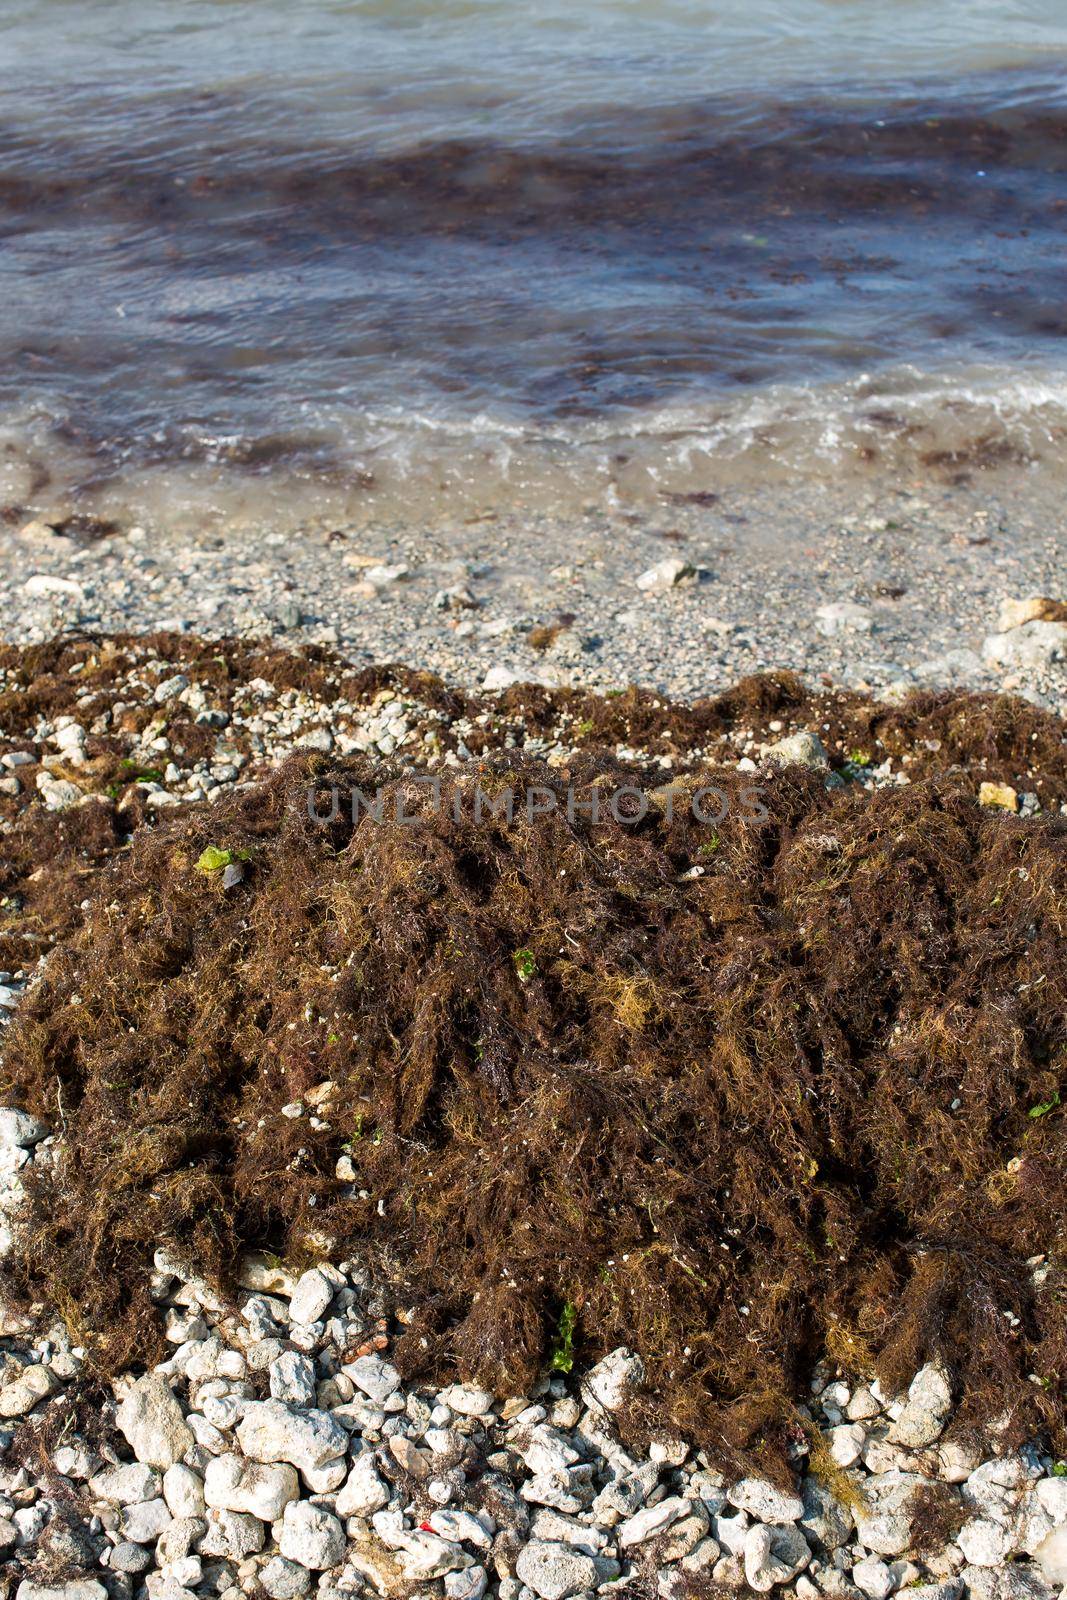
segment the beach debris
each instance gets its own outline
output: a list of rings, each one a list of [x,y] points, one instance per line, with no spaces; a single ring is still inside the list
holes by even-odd
[[[1004,810],[1015,813],[1019,808],[1019,799],[1017,791],[1010,785],[983,781],[979,788],[979,804],[984,807]]]
[[[1062,623],[1067,622],[1067,603],[1047,596],[1035,596],[1023,599],[1006,599],[1002,601],[998,618],[998,631],[1003,634],[1033,621],[1041,621]]]
[[[673,588],[696,575],[696,568],[690,563],[678,557],[669,557],[659,562],[639,575],[635,581],[637,589],[647,593]]]

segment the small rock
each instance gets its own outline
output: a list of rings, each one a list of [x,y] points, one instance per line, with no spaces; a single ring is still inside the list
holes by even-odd
[[[325,1570],[337,1565],[343,1560],[346,1546],[345,1532],[338,1518],[327,1510],[308,1501],[293,1501],[286,1506],[278,1543],[282,1556],[310,1570]]]
[[[247,1456],[264,1463],[288,1462],[301,1471],[315,1471],[343,1456],[347,1450],[348,1436],[344,1429],[330,1414],[320,1411],[295,1412],[280,1401],[270,1400],[248,1404],[236,1431],[239,1444]]]
[[[252,1251],[244,1256],[240,1263],[237,1280],[240,1287],[253,1292],[269,1293],[290,1297],[294,1291],[296,1281],[288,1270],[272,1258]]]
[[[867,1438],[867,1430],[860,1424],[853,1423],[836,1426],[830,1429],[826,1436],[829,1452],[833,1461],[839,1466],[848,1467],[854,1464],[862,1454]]]
[[[182,1463],[177,1463],[166,1470],[162,1484],[163,1497],[173,1517],[196,1517],[203,1514],[205,1507],[204,1484],[198,1473]]]
[[[316,1376],[314,1364],[307,1356],[296,1351],[286,1350],[271,1364],[269,1379],[271,1397],[298,1406],[313,1406],[316,1398]]]
[[[933,1444],[943,1431],[950,1413],[952,1400],[951,1387],[944,1371],[935,1364],[929,1364],[918,1371],[911,1383],[903,1409],[891,1426],[887,1437],[890,1444],[919,1448]]]
[[[1034,1552],[1033,1559],[1047,1581],[1056,1586],[1067,1584],[1067,1526],[1061,1526],[1054,1529]]]
[[[492,1411],[494,1397],[491,1392],[472,1385],[454,1384],[442,1392],[440,1398],[443,1403],[461,1415],[479,1417],[485,1416]]]
[[[916,1490],[927,1485],[928,1481],[918,1475],[894,1469],[865,1480],[865,1500],[855,1508],[858,1541],[870,1551],[883,1556],[898,1556],[908,1549],[911,1541],[911,1519],[910,1506]]]
[[[432,1512],[428,1520],[433,1532],[444,1539],[459,1543],[470,1543],[479,1549],[488,1550],[492,1544],[492,1535],[487,1526],[473,1514],[460,1510],[439,1509]]]
[[[0,1147],[31,1148],[47,1136],[50,1130],[48,1124],[24,1111],[11,1108],[1,1108],[0,1113]]]
[[[853,602],[846,601],[826,604],[816,610],[816,627],[819,633],[827,637],[834,637],[846,632],[869,633],[873,630],[873,615],[868,609]]]
[[[139,1462],[165,1470],[179,1461],[194,1442],[177,1400],[165,1379],[153,1374],[147,1374],[136,1382],[118,1408],[116,1422]]]
[[[868,1556],[854,1566],[851,1574],[852,1582],[871,1600],[885,1600],[894,1590],[896,1586],[892,1573],[886,1563],[873,1556]]]
[[[1022,670],[1043,669],[1067,655],[1067,622],[1031,621],[1010,631],[988,636],[983,642],[982,655],[987,662],[1003,668]]]
[[[998,619],[998,631],[1003,634],[1033,621],[1067,622],[1067,604],[1048,597],[1035,596],[1024,599],[1006,599],[1002,602]]]
[[[51,1394],[55,1386],[55,1382],[49,1369],[41,1365],[31,1365],[22,1369],[19,1376],[0,1390],[0,1418],[19,1418],[25,1416],[42,1400]]]
[[[203,1489],[204,1498],[208,1506],[253,1515],[268,1523],[277,1520],[290,1502],[299,1498],[300,1488],[297,1473],[292,1465],[285,1463],[263,1463],[253,1460],[245,1460],[235,1454],[223,1454],[212,1459],[207,1465]]]
[[[1056,1526],[1067,1523],[1067,1477],[1047,1477],[1038,1481],[1035,1486],[1036,1497],[1044,1510]]]
[[[390,1491],[377,1472],[374,1454],[365,1450],[357,1459],[336,1498],[336,1508],[339,1515],[369,1518],[375,1512],[385,1507],[390,1500]]]
[[[437,591],[434,597],[433,604],[436,609],[443,610],[453,610],[476,609],[478,602],[470,590],[462,586],[455,586]]]
[[[282,1556],[274,1556],[258,1571],[258,1581],[270,1600],[295,1600],[309,1591],[312,1581],[309,1569]]]
[[[15,1592],[15,1600],[108,1600],[107,1592],[102,1584],[94,1579],[74,1579],[54,1584],[39,1583],[30,1579],[23,1579]]]
[[[344,1365],[343,1370],[364,1394],[377,1403],[382,1404],[399,1389],[401,1381],[399,1372],[392,1364],[375,1355],[366,1355]]]
[[[443,1579],[443,1587],[447,1600],[480,1600],[485,1593],[488,1585],[488,1576],[484,1567],[476,1564],[462,1570],[448,1572]]]
[[[184,674],[178,673],[160,682],[155,689],[153,698],[156,704],[163,704],[177,697],[185,689],[189,686],[189,680]]]
[[[335,1287],[319,1269],[311,1269],[302,1275],[294,1288],[290,1303],[290,1316],[294,1322],[306,1325],[319,1321],[334,1296]]]
[[[200,1554],[238,1561],[261,1550],[265,1542],[265,1529],[262,1521],[253,1516],[222,1509],[211,1509],[207,1516],[207,1530],[200,1540],[199,1549]]]
[[[160,1491],[160,1477],[151,1467],[137,1463],[127,1463],[107,1468],[89,1479],[89,1489],[94,1499],[117,1505],[124,1505],[156,1498]]]
[[[695,568],[689,563],[678,558],[666,558],[641,574],[636,580],[636,587],[644,593],[669,589],[695,576]]]
[[[425,1452],[419,1450],[413,1441],[402,1435],[394,1435],[389,1438],[389,1450],[400,1467],[416,1480],[423,1481],[429,1477],[431,1469],[430,1458]]]
[[[592,1558],[580,1553],[566,1544],[531,1539],[520,1552],[516,1564],[516,1575],[542,1600],[565,1600],[569,1596],[595,1588],[597,1581],[597,1572]]]
[[[772,1587],[791,1582],[811,1561],[811,1551],[801,1531],[792,1525],[761,1522],[750,1528],[746,1535],[743,1552],[745,1577],[750,1587],[758,1592],[768,1592]]]
[[[127,1506],[123,1512],[121,1526],[126,1539],[139,1544],[154,1544],[173,1519],[163,1498],[158,1498]]]
[[[775,766],[786,767],[795,765],[814,769],[829,769],[829,757],[817,735],[805,729],[768,745],[763,752],[764,758]]]
[[[489,691],[497,691],[506,689],[519,681],[517,674],[510,669],[501,665],[489,668],[482,679],[482,689]]]
[[[746,1478],[739,1481],[727,1494],[728,1502],[764,1523],[781,1524],[798,1521],[804,1513],[803,1502],[799,1496],[782,1491],[770,1483],[756,1478]]]
[[[407,1578],[418,1581],[442,1577],[448,1572],[469,1565],[471,1558],[456,1544],[420,1529],[410,1533],[404,1531],[397,1540],[400,1550],[398,1559],[402,1571]]]
[[[112,1571],[134,1575],[142,1573],[154,1564],[154,1553],[145,1546],[128,1540],[124,1540],[115,1545],[111,1551],[109,1564]]]
[[[84,798],[83,791],[70,780],[54,778],[48,771],[39,771],[36,776],[36,786],[44,802],[45,808],[50,811],[59,811],[68,809]]]
[[[36,598],[50,596],[82,596],[83,592],[81,584],[72,579],[50,574],[32,574],[24,583],[24,591],[30,596]]]
[[[620,1547],[625,1548],[642,1543],[664,1531],[688,1510],[690,1503],[679,1497],[671,1497],[640,1511],[620,1525],[617,1534]]]
[[[969,1564],[981,1567],[996,1567],[1005,1560],[1011,1548],[1012,1538],[1009,1529],[999,1522],[983,1518],[976,1518],[967,1523],[956,1536],[956,1541]]]
[[[802,1493],[804,1513],[800,1520],[801,1529],[831,1552],[847,1543],[855,1524],[853,1513],[831,1493],[828,1487],[813,1477],[809,1476],[803,1480]]]
[[[645,1369],[641,1358],[625,1347],[617,1347],[588,1370],[583,1381],[583,1388],[601,1407],[610,1412],[618,1411],[625,1402],[644,1383]]]

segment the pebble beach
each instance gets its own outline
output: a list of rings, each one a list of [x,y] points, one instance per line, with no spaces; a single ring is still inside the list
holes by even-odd
[[[1062,282],[1067,31],[1062,0],[537,0],[0,0],[0,1027],[0,1600],[1067,1600],[1067,550]]]

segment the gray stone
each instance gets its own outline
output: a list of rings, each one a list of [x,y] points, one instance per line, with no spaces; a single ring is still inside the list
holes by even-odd
[[[730,1504],[746,1512],[759,1521],[767,1523],[780,1524],[799,1521],[804,1512],[803,1502],[799,1496],[779,1489],[767,1481],[756,1478],[746,1478],[738,1481],[728,1492],[727,1497]]]
[[[202,1555],[215,1556],[238,1561],[261,1550],[265,1541],[265,1530],[262,1521],[254,1516],[223,1509],[211,1509],[206,1516],[207,1530],[200,1539],[199,1551]]]
[[[265,1464],[255,1460],[247,1460],[235,1454],[223,1454],[212,1459],[207,1465],[203,1489],[205,1502],[211,1507],[249,1514],[271,1523],[282,1515],[287,1505],[300,1496],[299,1478],[294,1467],[286,1463]]]
[[[171,1512],[162,1497],[126,1506],[122,1515],[122,1531],[128,1541],[143,1544],[154,1544],[172,1520]]]
[[[343,1370],[364,1394],[380,1405],[399,1389],[401,1380],[397,1369],[390,1363],[375,1355],[365,1355],[344,1366]]]
[[[288,1462],[302,1471],[321,1468],[347,1452],[348,1434],[329,1413],[314,1410],[296,1411],[276,1400],[249,1403],[236,1430],[239,1444],[247,1456],[264,1463]]]
[[[910,1504],[916,1490],[926,1485],[929,1481],[918,1475],[893,1470],[867,1480],[864,1485],[865,1501],[856,1507],[857,1540],[869,1550],[884,1556],[900,1555],[909,1547],[911,1540],[911,1525]]]
[[[336,1498],[336,1507],[338,1515],[368,1517],[388,1504],[391,1492],[379,1475],[373,1453],[367,1451],[358,1456]]]
[[[109,1566],[113,1571],[135,1575],[142,1573],[152,1566],[154,1558],[153,1553],[144,1545],[126,1540],[116,1544],[111,1550]]]
[[[645,1369],[641,1358],[625,1347],[618,1347],[603,1358],[585,1374],[582,1387],[605,1411],[616,1412],[644,1381]]]
[[[312,1581],[309,1569],[282,1556],[273,1556],[258,1572],[258,1581],[271,1600],[295,1600],[309,1591]]]
[[[313,1406],[316,1398],[316,1376],[313,1362],[306,1356],[296,1351],[286,1350],[272,1363],[269,1373],[270,1393],[273,1398],[299,1406]]]
[[[759,1592],[767,1592],[773,1587],[791,1582],[811,1561],[811,1551],[801,1531],[790,1524],[759,1522],[750,1528],[746,1534],[743,1552],[745,1577],[750,1587]]]
[[[330,1512],[307,1501],[293,1501],[286,1506],[278,1542],[282,1556],[310,1570],[325,1570],[339,1564],[344,1558],[346,1543],[344,1530],[339,1520]]]
[[[911,1382],[903,1409],[890,1427],[887,1437],[889,1443],[910,1448],[921,1448],[933,1444],[941,1435],[949,1417],[952,1401],[951,1387],[944,1371],[936,1365],[930,1364],[921,1369]]]
[[[154,692],[154,699],[156,704],[163,704],[177,697],[189,685],[189,680],[184,674],[178,673],[164,680],[158,684]]]
[[[171,1389],[164,1379],[154,1374],[146,1374],[136,1382],[118,1408],[116,1422],[139,1462],[165,1470],[180,1460],[193,1443],[193,1436],[185,1422],[180,1406]]]
[[[796,765],[812,769],[828,769],[829,759],[818,735],[806,730],[802,730],[783,738],[766,747],[764,754],[765,759],[775,766],[786,767]]]
[[[1044,668],[1067,656],[1067,624],[1047,621],[1032,621],[1008,632],[987,636],[983,642],[982,653],[986,661],[1001,668],[1030,670]]]
[[[871,633],[873,626],[873,615],[867,608],[849,601],[827,603],[816,610],[816,629],[826,637],[835,637],[842,633],[852,632]]]
[[[294,1287],[289,1306],[291,1320],[304,1325],[319,1321],[334,1297],[335,1287],[319,1269],[310,1269],[301,1276]]]
[[[520,1551],[516,1564],[517,1576],[542,1600],[563,1600],[567,1597],[595,1587],[597,1575],[593,1559],[565,1544],[536,1540],[532,1540]]]
[[[846,1505],[834,1496],[827,1486],[809,1475],[802,1482],[803,1515],[800,1519],[800,1527],[827,1550],[836,1550],[847,1542],[855,1526],[855,1517]]]
[[[13,1146],[23,1148],[31,1148],[48,1135],[50,1129],[47,1123],[25,1111],[10,1107],[0,1108],[0,1146]]]

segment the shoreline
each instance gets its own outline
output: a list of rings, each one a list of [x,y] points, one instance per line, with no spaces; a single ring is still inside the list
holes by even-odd
[[[790,669],[813,681],[881,691],[952,685],[1035,695],[1052,709],[1067,706],[1067,668],[1062,660],[996,661],[982,655],[1005,599],[1057,594],[1063,576],[1058,504],[1050,486],[1023,499],[980,484],[949,488],[928,483],[890,492],[802,488],[694,497],[634,516],[590,514],[576,522],[512,515],[423,528],[318,528],[298,538],[240,529],[187,536],[131,530],[95,537],[72,524],[66,536],[39,519],[0,529],[0,636],[16,644],[64,633],[180,631],[210,637],[271,637],[278,646],[325,645],[364,665],[392,659],[473,686],[487,678],[616,689],[634,682],[684,700],[712,694],[750,672]],[[684,574],[672,583],[668,563]]]

